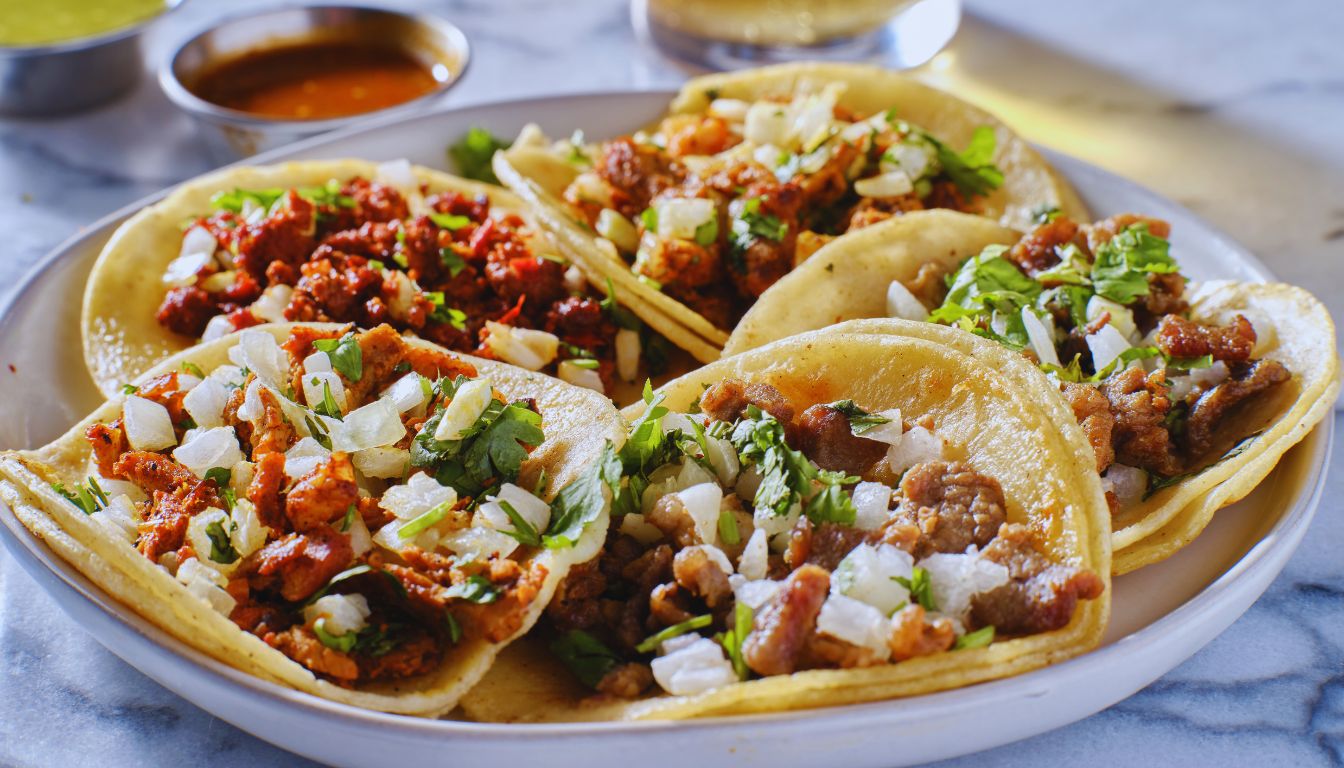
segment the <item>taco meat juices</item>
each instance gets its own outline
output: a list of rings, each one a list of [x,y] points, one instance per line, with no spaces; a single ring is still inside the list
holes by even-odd
[[[624,474],[613,512],[622,515],[599,559],[574,569],[546,611],[562,633],[551,648],[585,683],[611,697],[638,697],[653,684],[674,695],[693,695],[737,681],[809,670],[869,667],[1061,629],[1070,623],[1079,600],[1093,600],[1104,592],[1104,580],[1088,569],[1056,561],[1036,547],[1026,524],[1007,522],[1007,503],[999,482],[955,457],[964,453],[944,442],[932,417],[891,409],[871,414],[849,400],[798,407],[770,384],[726,378],[705,388],[694,413],[673,413],[651,392],[620,454]]]

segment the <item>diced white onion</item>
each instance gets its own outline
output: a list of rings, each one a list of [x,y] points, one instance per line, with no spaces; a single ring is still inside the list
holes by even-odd
[[[714,470],[722,486],[731,488],[735,484],[740,470],[740,462],[736,450],[728,439],[706,436],[706,458]]]
[[[232,570],[236,563],[230,564],[217,563],[209,559],[213,544],[206,530],[210,525],[219,524],[224,532],[228,535],[231,522],[227,513],[223,510],[215,508],[208,508],[192,516],[189,521],[186,532],[186,538],[196,553],[202,564],[226,574]]]
[[[616,369],[620,379],[626,382],[635,382],[638,376],[641,351],[640,337],[638,331],[627,329],[621,329],[617,331],[614,342]]]
[[[638,248],[639,240],[639,232],[633,223],[619,212],[609,208],[604,208],[600,212],[595,224],[595,230],[600,236],[608,239],[621,250],[625,252],[633,252]]]
[[[441,485],[431,476],[423,472],[418,472],[410,477],[407,483],[393,486],[386,491],[380,501],[380,506],[402,521],[409,521],[442,504],[454,504],[457,500],[457,493],[453,488]]]
[[[206,428],[220,427],[224,424],[223,412],[231,392],[229,388],[211,376],[190,390],[184,397],[182,402],[185,409],[199,427]]]
[[[261,330],[247,329],[240,332],[237,344],[229,350],[229,359],[238,366],[250,369],[261,382],[274,389],[283,390],[289,377],[289,366],[288,357],[270,333]]]
[[[657,215],[657,235],[662,238],[677,238],[687,240],[694,240],[698,228],[714,220],[717,216],[717,208],[713,200],[702,198],[672,198],[658,201],[654,205]]]
[[[885,423],[876,425],[864,431],[859,437],[892,445],[898,444],[904,436],[903,416],[900,410],[896,408],[876,412],[874,415],[888,419]]]
[[[909,579],[912,574],[914,563],[910,554],[888,544],[873,545],[864,543],[856,547],[839,563],[834,572],[831,583],[831,591],[859,600],[877,609],[884,616],[888,616],[900,605],[909,600],[908,590],[894,579],[898,578]]]
[[[459,440],[476,422],[489,405],[493,397],[493,388],[489,379],[482,377],[465,382],[456,392],[453,398],[445,409],[434,434],[434,439],[440,441]]]
[[[1052,333],[1032,309],[1027,306],[1023,306],[1021,312],[1022,319],[1029,341],[1040,363],[1059,366],[1059,359],[1055,347]]]
[[[640,543],[646,546],[655,542],[662,538],[661,530],[649,523],[643,515],[638,513],[632,513],[622,516],[619,528],[620,533],[631,537]]]
[[[573,361],[567,360],[561,362],[557,367],[557,377],[563,381],[573,385],[590,389],[600,393],[606,393],[599,371],[577,365]]]
[[[418,191],[418,183],[411,164],[407,159],[402,158],[381,163],[375,169],[375,181],[391,186],[403,193],[410,193]]]
[[[203,478],[210,469],[217,468],[228,469],[246,458],[239,447],[234,428],[221,426],[194,430],[194,434],[189,440],[184,438],[183,443],[172,452],[173,457],[199,477]]]
[[[324,620],[323,628],[325,632],[337,636],[361,630],[367,626],[367,619],[371,613],[366,597],[360,594],[327,594],[303,609],[304,620],[310,624],[320,619]]]
[[[757,580],[764,579],[768,571],[768,545],[766,531],[757,529],[752,532],[739,558],[738,571],[742,576],[750,580]]]
[[[145,451],[157,451],[176,445],[177,441],[170,415],[165,407],[156,402],[133,395],[127,397],[123,405],[123,424],[129,444],[134,450]]]
[[[228,582],[217,571],[204,565],[195,557],[182,562],[176,569],[176,579],[185,586],[189,592],[223,615],[228,616],[236,605],[236,600],[222,588]]]
[[[252,314],[266,322],[286,322],[284,312],[293,295],[293,288],[284,284],[275,284],[265,289],[261,295],[250,307]]]
[[[725,576],[734,574],[734,569],[727,555],[717,546],[705,544],[686,547],[683,551],[697,550],[701,552],[722,571]]]
[[[492,557],[507,557],[518,548],[519,542],[511,536],[487,527],[472,526],[448,533],[439,540],[439,545],[461,557],[482,560]]]
[[[333,399],[338,409],[343,413],[347,406],[347,396],[342,378],[334,372],[305,373],[302,377],[302,387],[305,400],[309,408],[315,408],[324,402],[325,390],[329,388]]]
[[[844,595],[832,593],[826,600],[817,618],[817,631],[872,651],[880,659],[885,660],[891,653],[887,642],[889,627],[885,614],[868,604]]]
[[[383,397],[391,399],[399,413],[407,413],[426,403],[425,389],[423,382],[425,378],[414,372],[408,372],[383,391]]]
[[[549,504],[522,488],[512,483],[504,483],[496,496],[486,496],[486,502],[480,505],[477,512],[480,523],[499,531],[515,531],[515,526],[499,502],[506,502],[538,532],[544,532],[550,524],[551,509]]]
[[[126,494],[117,494],[111,498],[106,506],[92,513],[91,518],[102,524],[118,537],[133,545],[136,543],[139,534],[138,527],[141,517],[139,512],[133,501]],[[110,489],[103,485],[105,492],[111,493]]]
[[[564,274],[564,283],[566,290],[572,293],[579,293],[583,291],[587,285],[587,281],[582,272],[577,266],[571,265],[566,270]]]
[[[784,146],[789,140],[792,130],[792,123],[787,106],[765,101],[759,101],[749,105],[744,118],[744,138],[754,144],[773,144]]]
[[[348,413],[331,431],[332,449],[351,453],[370,448],[394,444],[405,436],[406,430],[396,406],[389,399],[380,398]]]
[[[195,284],[198,272],[214,263],[213,252],[209,253],[196,252],[179,256],[169,263],[162,277],[163,282],[167,285],[177,287]]]
[[[240,498],[235,504],[231,514],[233,526],[230,536],[232,544],[241,557],[246,557],[257,551],[266,543],[270,529],[261,522],[254,505],[248,499]]]
[[[1120,464],[1112,464],[1102,477],[1103,489],[1115,494],[1120,509],[1124,509],[1141,500],[1148,486],[1148,476],[1145,471],[1136,467]]]
[[[1117,359],[1122,353],[1131,348],[1128,341],[1115,326],[1107,324],[1096,333],[1088,335],[1085,339],[1092,356],[1094,369],[1100,371],[1104,369]]]
[[[900,441],[889,448],[885,460],[891,473],[898,476],[916,464],[942,459],[944,454],[944,444],[941,438],[922,426],[917,426],[904,433]]]
[[[330,457],[331,452],[320,444],[313,437],[304,437],[291,446],[285,455],[285,473],[290,480],[296,480],[310,473],[319,465],[327,461]]]
[[[486,321],[487,336],[484,341],[487,347],[496,355],[505,362],[535,371],[541,369],[553,361],[558,354],[559,340],[555,335],[542,331],[512,327],[492,321]]]
[[[1109,313],[1109,324],[1113,326],[1128,340],[1136,331],[1137,327],[1131,310],[1120,304],[1098,295],[1094,295],[1089,299],[1086,309],[1086,316],[1089,321],[1096,320],[1103,313]]]
[[[919,145],[912,143],[902,142],[890,147],[886,153],[894,162],[895,168],[890,168],[890,170],[900,169],[911,179],[919,179],[924,175],[930,164],[930,153],[923,145]],[[884,158],[883,163],[883,170],[889,170],[890,162]]]
[[[928,318],[929,312],[922,302],[902,283],[898,280],[894,280],[889,283],[886,298],[886,305],[887,315],[890,317],[915,321],[923,321]]]
[[[333,371],[330,357],[326,352],[320,351],[315,351],[304,359],[302,363],[303,371],[307,374],[328,373]]]
[[[939,553],[931,555],[917,564],[928,571],[932,596],[940,612],[963,621],[975,595],[993,590],[1007,583],[1009,579],[1008,569],[1004,566],[984,558],[977,553],[969,552],[965,554],[953,554]]]
[[[731,664],[723,655],[722,647],[714,641],[699,636],[686,636],[694,639],[677,644],[675,650],[651,661],[651,667],[655,681],[665,690],[674,695],[692,695],[736,682],[737,676]]]
[[[354,558],[360,557],[372,549],[373,545],[372,535],[365,524],[361,515],[355,514],[352,518],[348,532],[350,544]]]
[[[863,197],[876,198],[896,197],[907,194],[913,191],[914,187],[910,177],[904,171],[896,170],[856,181],[853,186],[856,193]]]
[[[233,325],[226,315],[214,315],[208,322],[202,334],[202,341],[211,341],[226,336],[234,331]]]
[[[723,98],[718,98],[711,101],[706,111],[709,115],[733,122],[740,122],[745,119],[751,105],[747,102],[739,99]]]
[[[860,530],[871,531],[879,529],[889,519],[889,505],[892,489],[885,484],[873,482],[859,482],[851,493],[856,512],[855,527]]]
[[[218,248],[218,243],[214,235],[205,227],[195,224],[184,233],[179,252],[179,258],[194,254],[202,254],[213,255]]]
[[[702,542],[713,545],[717,540],[717,526],[723,499],[722,490],[717,482],[706,482],[679,491],[678,496],[694,523],[697,537]]]
[[[570,189],[579,200],[604,206],[609,208],[613,203],[611,187],[597,174],[591,171],[587,171],[578,175],[571,183]]]
[[[741,574],[729,575],[729,582],[734,592],[735,599],[756,611],[758,611],[773,599],[779,592],[782,582],[768,580],[763,577],[756,579],[751,579]]]
[[[366,477],[387,479],[401,477],[409,466],[410,454],[408,450],[389,446],[376,446],[353,453],[352,461],[356,469]]]

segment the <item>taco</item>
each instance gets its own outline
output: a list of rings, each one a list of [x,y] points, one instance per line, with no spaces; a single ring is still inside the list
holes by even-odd
[[[724,351],[741,352],[789,334],[853,318],[893,316],[951,324],[969,331],[960,346],[987,358],[1024,355],[1040,367],[1039,373],[1016,365],[1024,390],[1060,390],[1066,410],[1056,422],[1077,421],[1086,429],[1113,511],[1115,566],[1119,574],[1165,558],[1198,536],[1217,510],[1242,498],[1330,411],[1339,389],[1333,322],[1321,303],[1301,288],[1279,284],[1216,282],[1188,285],[1171,253],[1166,222],[1125,214],[1086,226],[1058,217],[1016,240],[981,219],[948,212],[925,212],[877,226],[829,246],[772,288],[742,321]],[[944,244],[960,234],[972,248],[991,242],[972,258]],[[903,335],[929,334],[928,322],[901,326]],[[919,236],[941,246],[913,249],[907,246]],[[972,333],[998,345],[972,343]]]
[[[86,364],[107,397],[167,354],[263,322],[349,322],[368,329],[384,322],[451,349],[539,370],[627,401],[638,397],[636,381],[689,367],[689,359],[622,305],[609,283],[597,282],[606,291],[590,289],[581,272],[559,258],[518,199],[505,190],[397,161],[378,165],[358,160],[333,160],[225,170],[185,183],[162,201],[139,212],[120,227],[101,253],[87,284],[82,319]],[[674,326],[646,312],[652,325]]]
[[[606,533],[611,496],[598,471],[612,462],[623,435],[622,421],[606,399],[594,392],[498,362],[451,354],[423,340],[402,338],[389,325],[358,333],[347,326],[299,324],[251,329],[183,351],[155,367],[59,439],[38,450],[0,453],[0,497],[32,531],[98,586],[183,642],[245,672],[335,701],[387,712],[432,716],[447,713],[488,667],[499,650],[531,627],[571,567],[596,555]]]
[[[687,334],[721,347],[736,321],[769,286],[834,237],[913,210],[945,208],[979,214],[1009,226],[1026,227],[1037,209],[1058,209],[1085,216],[1081,203],[1034,149],[989,114],[899,74],[863,65],[795,64],[696,78],[685,86],[662,121],[644,131],[588,146],[580,136],[552,144],[532,128],[496,159],[496,175],[532,205],[563,251],[580,267],[610,277],[620,290],[638,298],[640,308],[683,319]]]
[[[1106,503],[1081,429],[1056,429],[1034,400],[1000,371],[950,345],[903,336],[888,329],[839,327],[794,337],[717,362],[671,382],[623,412],[630,424],[611,532],[601,557],[570,572],[530,641],[505,655],[462,703],[468,717],[489,720],[676,718],[788,710],[921,694],[1025,672],[1088,650],[1099,641],[1108,616],[1109,530]]]

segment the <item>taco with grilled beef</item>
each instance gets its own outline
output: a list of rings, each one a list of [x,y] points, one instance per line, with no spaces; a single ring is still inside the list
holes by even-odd
[[[1087,651],[1099,641],[1109,613],[1109,513],[1082,429],[1060,429],[1011,376],[954,346],[874,327],[841,326],[788,339],[714,363],[663,386],[623,412],[629,423],[611,529],[600,557],[571,571],[529,641],[508,652],[462,703],[467,716],[485,720],[676,718],[778,711],[916,695],[1021,673]]]
[[[930,321],[967,330],[960,344],[989,359],[1025,355],[1039,370],[1014,366],[1024,390],[1059,391],[1064,409],[1057,422],[1079,422],[1087,433],[1112,507],[1116,569],[1120,574],[1166,558],[1197,537],[1218,509],[1239,500],[1258,485],[1282,456],[1330,412],[1339,389],[1334,324],[1322,304],[1302,288],[1275,283],[1187,282],[1170,248],[1167,222],[1126,214],[1088,225],[1055,216],[1020,238],[978,218],[947,212],[925,212],[888,222],[828,246],[770,290],[743,319],[725,348],[729,354],[744,351],[787,335],[846,320],[889,316],[917,320],[899,331],[914,337],[932,332]],[[929,245],[910,248],[920,238]],[[982,249],[967,258],[966,248]]]
[[[589,284],[579,270],[559,256],[518,199],[505,190],[397,161],[380,164],[355,160],[330,160],[224,170],[189,182],[122,224],[102,252],[87,283],[82,319],[85,360],[94,379],[107,397],[167,355],[255,324],[274,322],[340,322],[369,328],[385,323],[452,349],[541,371],[629,402],[638,396],[637,382],[686,369],[692,361],[655,331],[674,324],[645,311],[648,325],[627,309],[609,281]]]
[[[1031,147],[991,115],[904,76],[873,67],[835,64],[793,64],[697,78],[683,88],[663,120],[641,132],[587,145],[580,135],[553,143],[531,128],[494,161],[497,177],[530,203],[563,252],[580,268],[611,279],[619,289],[637,298],[638,308],[683,319],[686,335],[720,347],[738,319],[765,290],[830,239],[889,218],[924,209],[949,209],[977,214],[1010,226],[1027,227],[1035,210],[1060,208],[1074,215],[1086,215],[1075,194]]]
[[[0,453],[0,497],[37,536],[103,590],[183,642],[245,672],[335,701],[382,711],[428,716],[444,715],[487,669],[499,650],[531,627],[571,567],[595,556],[606,534],[611,494],[601,471],[614,463],[625,431],[610,401],[595,392],[503,363],[449,353],[423,340],[404,338],[386,324],[364,332],[346,326],[296,324],[251,328],[175,355],[149,371],[59,439],[41,449]]]

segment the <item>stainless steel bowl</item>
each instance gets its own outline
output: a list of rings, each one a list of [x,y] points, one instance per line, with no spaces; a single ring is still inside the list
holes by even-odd
[[[203,125],[203,136],[212,155],[223,163],[377,116],[413,112],[442,97],[464,72],[469,60],[469,44],[459,27],[431,15],[355,6],[313,6],[278,10],[230,18],[192,37],[167,58],[159,70],[159,81],[168,98]],[[220,106],[199,97],[190,90],[197,76],[214,63],[252,52],[296,43],[360,40],[399,41],[411,53],[433,62],[438,86],[425,96],[380,110],[345,117],[315,120],[288,120],[267,118]]]
[[[101,35],[56,43],[19,47],[0,46],[0,115],[31,117],[73,112],[106,103],[123,95],[136,85],[144,69],[140,49],[141,31],[181,4],[182,0],[166,0],[163,13],[139,23]],[[0,2],[34,2],[38,0],[0,0]]]

